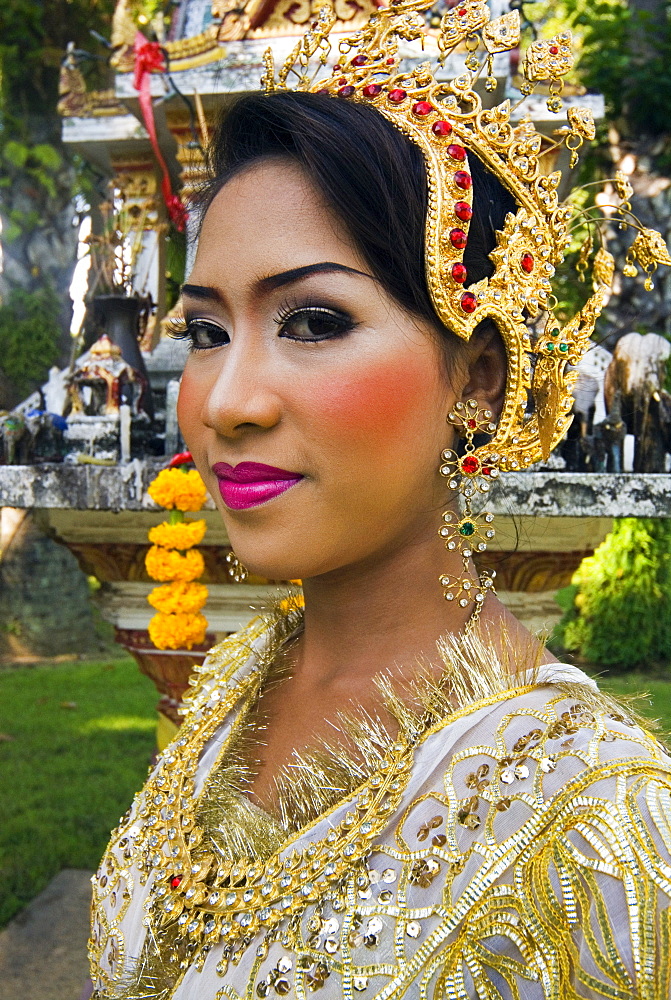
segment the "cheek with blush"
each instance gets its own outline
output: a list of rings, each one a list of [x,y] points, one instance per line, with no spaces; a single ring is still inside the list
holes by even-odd
[[[445,404],[440,400],[441,388],[436,377],[435,367],[420,363],[412,364],[406,358],[374,363],[361,363],[354,374],[340,373],[317,383],[301,386],[301,405],[314,413],[328,435],[348,443],[360,443],[371,457],[375,451],[388,452],[399,447],[400,441],[423,427],[427,429],[438,421]]]

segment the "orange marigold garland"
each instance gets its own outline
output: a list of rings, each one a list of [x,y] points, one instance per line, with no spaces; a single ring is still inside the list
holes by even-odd
[[[205,485],[199,473],[195,469],[187,470],[180,468],[168,468],[161,471],[148,488],[149,495],[157,504],[170,510],[187,511],[199,511],[206,501],[207,493]]]
[[[170,467],[161,471],[149,486],[148,491],[153,500],[170,511],[168,520],[150,529],[148,538],[152,545],[145,558],[145,566],[150,577],[165,584],[152,590],[147,599],[157,611],[148,625],[150,639],[158,649],[189,649],[204,642],[208,623],[201,611],[207,600],[208,590],[204,584],[195,582],[205,569],[203,557],[194,547],[202,542],[206,529],[206,521],[184,518],[184,512],[201,510],[207,495],[202,479],[196,470]]]

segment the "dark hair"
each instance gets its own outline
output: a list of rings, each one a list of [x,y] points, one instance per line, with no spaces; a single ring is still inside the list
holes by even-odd
[[[361,255],[386,291],[403,307],[445,333],[433,307],[425,275],[424,240],[428,194],[426,173],[422,151],[371,106],[323,95],[298,92],[279,92],[269,95],[251,95],[238,99],[230,110],[222,116],[210,146],[208,165],[211,179],[202,195],[205,210],[224,183],[256,160],[279,156],[290,157],[302,167],[331,209],[343,221]],[[493,274],[494,267],[488,256],[495,246],[495,231],[502,228],[507,213],[517,211],[513,198],[471,152],[468,159],[473,180],[473,212],[464,259],[471,284]]]

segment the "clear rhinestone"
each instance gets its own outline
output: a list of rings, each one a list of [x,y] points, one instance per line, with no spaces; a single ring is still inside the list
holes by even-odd
[[[406,926],[406,933],[408,937],[414,938],[418,938],[421,933],[421,924],[417,921],[410,921]]]

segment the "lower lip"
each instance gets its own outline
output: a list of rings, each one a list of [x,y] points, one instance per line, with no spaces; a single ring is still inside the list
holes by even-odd
[[[240,483],[225,479],[219,479],[219,490],[224,502],[229,509],[240,510],[258,506],[280,495],[301,481],[302,477],[289,480],[277,480]]]

